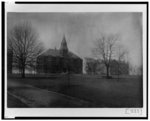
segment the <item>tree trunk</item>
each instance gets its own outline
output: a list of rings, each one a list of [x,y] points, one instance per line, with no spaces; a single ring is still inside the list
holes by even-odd
[[[120,66],[118,61],[118,79],[119,81],[120,70]]]
[[[22,70],[22,78],[25,78],[25,67],[23,65]]]
[[[107,78],[111,77],[110,76],[109,71],[109,66],[106,66],[106,68]]]

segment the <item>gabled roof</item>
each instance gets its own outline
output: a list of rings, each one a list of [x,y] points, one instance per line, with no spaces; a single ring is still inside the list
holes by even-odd
[[[39,55],[42,56],[40,55],[44,56],[62,56],[60,53],[60,51],[56,49],[49,49],[44,52]]]
[[[80,57],[73,53],[69,51],[68,55],[69,53],[69,57],[76,58],[80,58]]]
[[[48,56],[59,57],[63,57],[61,53],[60,54],[60,50],[54,49],[49,49],[45,51],[40,54],[39,56]],[[70,58],[81,58],[79,57],[73,53],[69,51],[68,54]]]

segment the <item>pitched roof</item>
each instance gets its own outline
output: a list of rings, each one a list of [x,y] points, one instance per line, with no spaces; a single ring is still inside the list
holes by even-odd
[[[60,50],[54,49],[49,49],[45,51],[40,54],[39,56],[48,56],[59,57],[63,57],[61,53],[60,54]],[[73,53],[69,51],[68,53],[69,57],[74,58],[81,58],[79,57]]]
[[[80,58],[80,57],[69,51],[68,55],[69,53],[69,57],[76,58]]]
[[[60,50],[54,49],[49,49],[44,52],[39,55],[46,56],[61,56],[60,52],[58,51]]]

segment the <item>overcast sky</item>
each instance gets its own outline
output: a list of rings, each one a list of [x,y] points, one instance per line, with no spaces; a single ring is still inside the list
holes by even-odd
[[[120,40],[123,46],[128,50],[130,63],[133,65],[141,65],[141,61],[142,59],[141,55],[142,51],[142,13],[107,13],[102,13],[99,12],[95,13],[8,13],[7,16],[7,26],[9,31],[13,26],[14,26],[19,23],[26,21],[30,21],[39,34],[39,40],[43,42],[45,47],[45,49],[52,48],[59,48],[64,34],[65,34],[68,45],[69,50],[81,57],[92,57],[92,55],[91,51],[94,46],[93,44],[101,35],[101,33],[112,34],[119,34],[120,36]]]

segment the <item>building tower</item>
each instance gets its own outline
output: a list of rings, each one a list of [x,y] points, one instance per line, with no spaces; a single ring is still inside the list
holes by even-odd
[[[68,49],[66,40],[65,36],[64,36],[61,43],[60,49],[60,53],[64,56],[66,56],[68,53]]]

